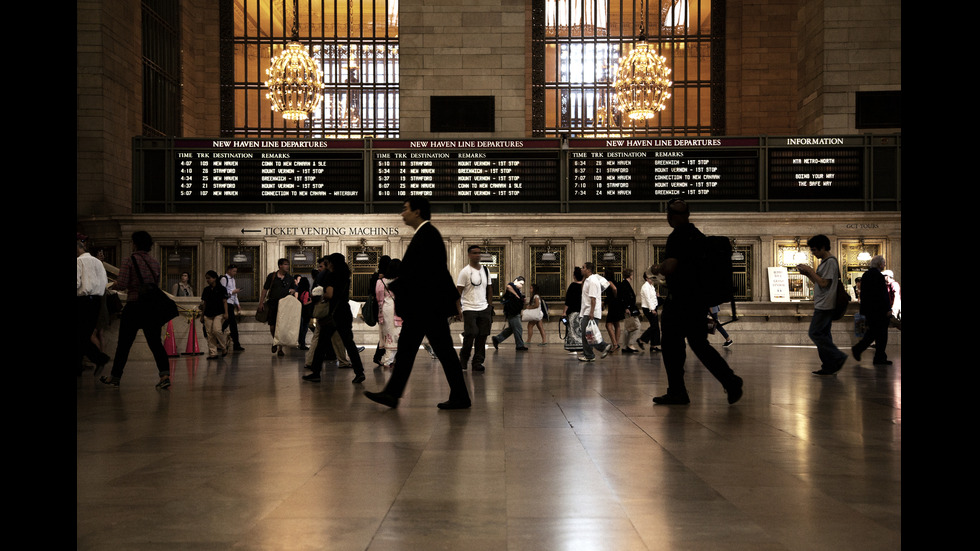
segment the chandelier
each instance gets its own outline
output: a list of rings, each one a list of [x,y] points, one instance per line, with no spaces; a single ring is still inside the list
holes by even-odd
[[[321,100],[323,85],[323,78],[320,69],[306,51],[305,47],[298,41],[298,0],[293,1],[292,41],[288,43],[278,55],[272,58],[270,67],[266,71],[268,79],[265,84],[269,91],[265,96],[270,100],[273,111],[280,112],[285,120],[306,120],[310,112],[317,108]]]
[[[614,85],[619,110],[633,120],[650,119],[665,108],[665,101],[671,97],[669,90],[673,83],[669,79],[671,70],[666,64],[666,59],[658,54],[651,44],[647,42],[644,28],[645,12],[641,1],[641,19],[640,34],[628,56],[620,60]]]

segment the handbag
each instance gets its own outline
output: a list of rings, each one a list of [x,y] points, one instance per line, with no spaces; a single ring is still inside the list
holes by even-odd
[[[590,345],[594,346],[601,345],[604,341],[598,325],[594,319],[590,319],[587,324],[585,336]]]
[[[543,318],[543,314],[540,308],[535,308],[531,309],[526,309],[522,310],[521,315],[522,321],[528,322],[541,321]]]
[[[176,303],[171,299],[153,282],[145,282],[137,264],[135,255],[131,255],[131,260],[140,284],[137,303],[137,315],[144,324],[155,326],[161,326],[179,315]]]
[[[379,317],[379,308],[380,306],[374,293],[370,293],[362,309],[362,317],[366,325],[373,327],[377,325]],[[384,287],[387,291],[387,286]]]

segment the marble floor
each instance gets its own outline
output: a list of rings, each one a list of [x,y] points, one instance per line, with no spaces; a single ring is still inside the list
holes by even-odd
[[[665,391],[666,379],[659,354],[615,355],[584,365],[554,344],[518,353],[509,342],[488,353],[486,373],[465,372],[474,405],[470,410],[440,411],[434,406],[449,395],[439,364],[421,352],[402,404],[394,411],[367,400],[360,392],[381,389],[389,372],[369,369],[364,385],[351,385],[351,370],[327,369],[321,384],[302,382],[303,360],[297,349],[278,359],[266,345],[250,344],[245,352],[216,361],[186,356],[172,361],[173,385],[169,391],[155,391],[156,373],[151,361],[131,361],[119,389],[98,385],[89,370],[77,381],[77,448],[76,541],[78,549],[491,550],[893,550],[901,548],[901,346],[888,347],[894,365],[886,368],[852,360],[834,377],[810,375],[819,364],[815,348],[738,344],[722,352],[745,383],[742,401],[730,407],[720,386],[689,354],[687,381],[692,403],[686,406],[654,406],[650,398]],[[369,364],[373,348],[361,354]]]

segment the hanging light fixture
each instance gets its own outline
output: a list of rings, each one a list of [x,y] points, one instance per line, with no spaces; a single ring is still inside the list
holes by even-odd
[[[872,259],[872,255],[868,251],[865,246],[863,239],[859,240],[859,253],[856,259],[861,262],[868,262]]]
[[[323,85],[323,78],[320,69],[299,41],[298,24],[298,0],[293,0],[292,41],[285,46],[278,56],[272,58],[270,67],[266,71],[268,79],[265,84],[269,91],[265,96],[272,102],[272,111],[281,112],[285,120],[305,120],[318,106],[321,100]]]
[[[629,55],[620,60],[614,85],[619,110],[633,120],[641,120],[650,119],[665,108],[665,101],[671,97],[669,90],[673,83],[669,79],[671,70],[666,64],[666,59],[658,54],[651,44],[647,42],[645,27],[645,8],[641,0],[641,17],[640,34],[637,41],[633,45]]]

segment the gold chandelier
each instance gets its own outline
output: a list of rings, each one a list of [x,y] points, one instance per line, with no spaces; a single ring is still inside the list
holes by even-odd
[[[288,43],[278,55],[272,58],[270,67],[266,71],[268,79],[265,84],[269,90],[265,97],[270,100],[272,111],[281,112],[284,119],[291,120],[305,120],[318,107],[321,100],[323,87],[323,77],[319,68],[298,39],[298,0],[294,0],[293,11],[292,41]]]
[[[633,120],[650,119],[665,108],[665,101],[671,97],[669,90],[673,83],[669,79],[671,69],[667,66],[665,57],[658,55],[655,49],[647,42],[644,29],[645,11],[641,1],[641,19],[640,34],[627,57],[621,58],[614,85],[619,110]]]

